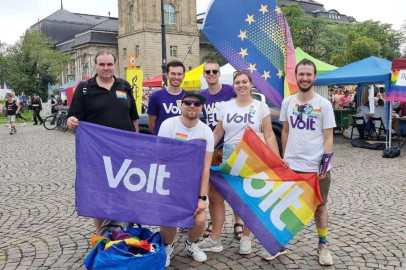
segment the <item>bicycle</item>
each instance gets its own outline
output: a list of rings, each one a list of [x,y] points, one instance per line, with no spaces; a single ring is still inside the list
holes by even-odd
[[[59,111],[54,115],[52,115],[45,118],[43,122],[44,127],[48,130],[52,130],[56,128],[61,131],[63,132],[67,131],[68,127],[67,126],[67,109],[65,108],[55,108]]]

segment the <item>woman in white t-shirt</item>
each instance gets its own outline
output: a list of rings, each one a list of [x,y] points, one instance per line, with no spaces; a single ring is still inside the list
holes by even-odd
[[[252,79],[249,71],[237,71],[234,75],[233,82],[234,90],[236,94],[236,98],[224,103],[220,110],[217,126],[213,132],[216,146],[224,134],[223,159],[224,163],[234,150],[242,138],[245,130],[248,127],[252,128],[257,134],[263,133],[266,144],[277,156],[280,156],[278,146],[275,135],[272,129],[270,110],[266,104],[254,99],[251,94],[252,83]],[[210,202],[210,213],[212,220],[212,232],[211,236],[198,246],[203,250],[208,251],[220,252],[222,249],[220,238],[221,229],[224,223],[225,217],[224,199],[213,187],[209,194]],[[249,254],[252,250],[251,246],[250,231],[245,225],[240,242],[239,254]]]

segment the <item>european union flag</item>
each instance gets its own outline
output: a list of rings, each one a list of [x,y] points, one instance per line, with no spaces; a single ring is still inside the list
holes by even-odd
[[[250,70],[253,80],[255,86],[279,108],[284,97],[297,92],[296,79],[295,81],[294,70],[296,63],[293,43],[288,25],[280,7],[277,4],[275,0],[213,0],[208,9],[202,30],[214,46],[225,59],[238,70]]]

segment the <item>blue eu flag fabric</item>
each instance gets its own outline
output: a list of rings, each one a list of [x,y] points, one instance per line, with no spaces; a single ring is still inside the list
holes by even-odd
[[[280,107],[283,98],[297,92],[296,79],[295,81],[294,70],[296,62],[293,42],[287,22],[280,8],[277,4],[275,0],[213,0],[208,9],[202,30],[207,37],[221,55],[233,66],[238,70],[250,70],[255,87],[259,90],[277,106]]]

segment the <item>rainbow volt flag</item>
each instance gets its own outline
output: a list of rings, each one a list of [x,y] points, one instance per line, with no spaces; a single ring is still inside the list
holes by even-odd
[[[250,70],[255,87],[259,90],[277,106],[280,107],[284,97],[288,96],[297,92],[297,87],[294,72],[296,63],[294,47],[289,28],[286,20],[280,8],[277,4],[276,0],[213,0],[207,11],[202,30],[207,37],[217,50],[232,66],[238,70]]]
[[[244,221],[268,252],[274,255],[292,239],[310,220],[313,216],[317,206],[322,202],[318,182],[318,174],[298,174],[288,168],[282,168],[283,163],[262,141],[251,128],[247,128],[242,140],[226,163],[219,167],[212,167],[210,181],[225,199]]]
[[[399,101],[406,102],[406,58],[402,58],[404,59],[393,59],[392,62],[392,73],[390,86],[387,92],[386,100],[389,101]]]

